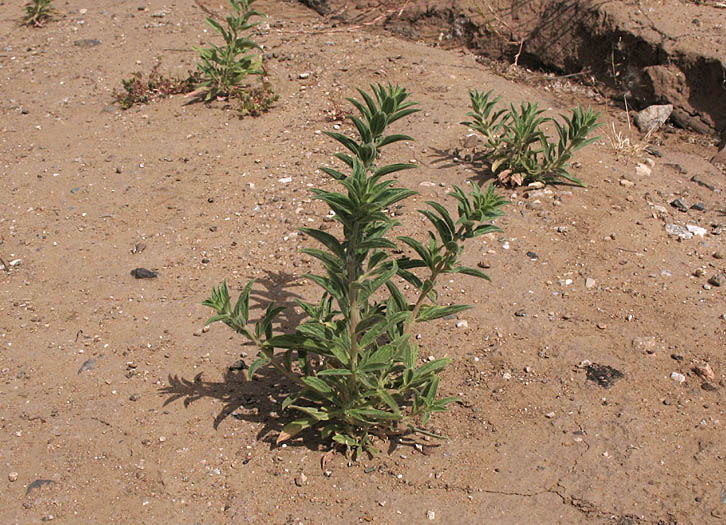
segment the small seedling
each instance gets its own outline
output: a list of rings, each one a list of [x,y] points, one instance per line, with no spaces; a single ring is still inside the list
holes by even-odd
[[[25,5],[26,15],[21,19],[21,24],[36,27],[40,27],[54,15],[54,9],[51,5],[52,0],[32,0]]]
[[[484,139],[485,151],[476,158],[489,162],[491,171],[502,184],[516,186],[534,182],[549,183],[561,183],[565,180],[582,187],[583,182],[568,172],[568,163],[574,152],[595,141],[601,137],[587,138],[590,132],[602,124],[597,122],[600,115],[589,107],[585,110],[578,106],[572,112],[572,116],[560,115],[564,123],[548,117],[543,117],[544,110],[539,109],[537,103],[522,102],[518,109],[512,104],[506,109],[494,109],[501,97],[491,98],[492,91],[483,94],[475,90],[470,92],[472,111],[466,114],[474,120],[461,123],[481,133]],[[549,123],[554,124],[559,139],[556,144],[550,141],[543,129]]]
[[[256,17],[265,17],[267,16],[251,8],[255,0],[228,0],[233,12],[226,17],[224,25],[211,16],[206,19],[209,26],[223,37],[225,43],[223,47],[212,44],[205,48],[194,47],[200,54],[199,70],[201,75],[200,92],[204,101],[210,101],[219,98],[238,99],[241,104],[241,114],[258,113],[267,109],[276,100],[267,82],[263,82],[262,87],[247,90],[244,82],[249,75],[263,76],[265,72],[262,63],[262,55],[255,52],[263,49],[245,33],[260,23],[249,21]]]
[[[167,77],[160,73],[160,59],[147,76],[140,72],[134,73],[129,80],[122,80],[123,91],[113,91],[114,98],[124,110],[128,109],[137,104],[146,104],[157,98],[164,98],[171,95],[191,93],[200,81],[198,73],[191,73],[187,78]]]
[[[414,140],[403,134],[386,134],[389,125],[417,111],[405,88],[374,85],[372,95],[359,89],[362,100],[349,99],[361,116],[349,116],[358,134],[357,140],[339,132],[326,133],[348,150],[335,154],[345,165],[345,173],[326,166],[320,169],[341,185],[341,192],[312,188],[313,197],[327,204],[343,232],[339,237],[320,229],[303,228],[299,231],[321,244],[323,249],[308,247],[301,251],[321,261],[324,272],[304,276],[323,290],[318,301],[297,303],[308,317],[290,334],[274,334],[273,325],[282,308],[271,303],[256,324],[250,321],[249,301],[253,282],[248,283],[233,306],[226,282],[217,287],[205,304],[216,312],[206,323],[221,321],[256,345],[260,354],[248,371],[250,378],[262,367],[271,367],[289,380],[292,391],[281,406],[298,412],[298,417],[284,426],[277,439],[278,443],[291,439],[302,431],[318,430],[323,439],[343,446],[356,457],[362,452],[376,453],[372,437],[392,432],[414,432],[439,437],[424,428],[433,413],[445,410],[455,397],[438,398],[439,374],[451,360],[444,358],[421,361],[414,334],[416,325],[459,313],[470,306],[454,304],[437,304],[436,284],[441,275],[458,273],[489,279],[482,271],[459,264],[465,241],[500,229],[492,224],[506,201],[489,185],[484,191],[476,184],[468,194],[456,186],[449,195],[457,203],[457,220],[440,202],[426,201],[430,209],[418,210],[432,226],[424,243],[404,235],[392,240],[389,233],[401,223],[391,217],[390,209],[416,192],[395,185],[389,174],[416,167],[412,164],[377,165],[383,148],[390,143]],[[398,286],[404,282],[415,291],[410,300]],[[446,347],[431,351],[445,355]],[[409,251],[402,257],[400,247]]]

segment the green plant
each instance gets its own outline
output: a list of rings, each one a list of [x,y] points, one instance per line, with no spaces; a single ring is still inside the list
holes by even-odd
[[[544,110],[539,109],[537,103],[522,102],[518,110],[512,103],[507,109],[494,109],[501,97],[491,98],[492,90],[484,94],[474,89],[470,94],[472,111],[466,114],[473,120],[461,123],[474,129],[483,135],[486,151],[478,157],[489,161],[492,172],[502,184],[519,185],[535,182],[548,183],[560,183],[564,179],[572,183],[582,186],[582,182],[567,171],[568,163],[574,152],[600,138],[587,138],[588,134],[600,125],[597,121],[600,115],[589,107],[585,110],[578,106],[572,112],[571,118],[561,114],[564,124],[548,117],[543,117]],[[556,144],[550,141],[542,127],[551,122],[556,128],[558,139]]]
[[[444,410],[456,397],[437,398],[440,373],[450,361],[444,358],[419,364],[418,348],[412,336],[416,323],[435,320],[468,309],[466,305],[437,305],[436,281],[442,274],[459,273],[489,279],[482,271],[459,264],[464,241],[486,233],[500,231],[491,221],[501,215],[505,200],[496,194],[492,184],[483,191],[477,184],[468,195],[458,186],[449,194],[458,203],[457,221],[441,203],[428,201],[429,208],[419,211],[433,225],[425,244],[405,235],[397,238],[410,252],[410,256],[396,256],[399,247],[388,235],[401,223],[389,217],[391,206],[416,193],[397,186],[385,176],[416,166],[402,163],[377,166],[380,152],[386,145],[412,138],[401,134],[385,134],[390,124],[417,111],[404,88],[372,86],[373,96],[359,89],[362,100],[348,99],[358,110],[361,116],[349,116],[358,134],[358,141],[341,133],[327,132],[348,151],[335,154],[346,166],[348,174],[328,167],[320,168],[342,186],[341,192],[312,188],[313,196],[327,205],[342,228],[342,238],[318,229],[303,228],[299,231],[320,243],[324,249],[305,248],[301,251],[319,260],[326,272],[305,276],[324,290],[318,302],[297,301],[308,317],[295,328],[295,333],[274,335],[273,324],[281,308],[271,303],[256,324],[249,320],[249,300],[253,282],[248,283],[233,306],[226,282],[214,289],[211,297],[203,303],[217,313],[206,322],[222,321],[259,347],[259,358],[249,367],[250,378],[261,366],[271,366],[295,385],[295,390],[282,402],[282,409],[294,409],[302,416],[285,425],[276,441],[282,442],[311,427],[319,428],[324,439],[343,445],[357,457],[362,451],[375,452],[370,436],[398,430],[434,435],[424,429],[432,413]],[[399,287],[400,282],[408,282],[417,292],[411,303]]]
[[[118,91],[114,89],[113,96],[122,109],[126,110],[137,104],[146,104],[155,99],[177,94],[184,94],[192,92],[199,82],[199,76],[197,72],[191,73],[187,78],[167,77],[160,73],[160,59],[147,76],[140,72],[136,72],[127,80],[122,80],[123,91]]]
[[[54,12],[54,8],[51,5],[52,0],[32,0],[25,5],[26,14],[22,19],[21,23],[28,26],[41,27],[43,23],[51,18]]]
[[[226,17],[226,27],[210,16],[206,20],[210,27],[224,38],[225,46],[219,46],[212,44],[206,48],[193,47],[200,55],[201,60],[198,66],[202,77],[201,87],[204,93],[204,100],[209,101],[221,97],[234,97],[243,87],[242,82],[249,75],[263,75],[262,56],[251,51],[262,49],[258,44],[243,33],[257,26],[260,22],[249,22],[252,17],[266,17],[251,7],[255,0],[229,0],[233,13]]]

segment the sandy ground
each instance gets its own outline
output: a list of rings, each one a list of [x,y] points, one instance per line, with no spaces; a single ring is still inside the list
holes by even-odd
[[[0,275],[0,523],[356,523],[723,523],[726,518],[725,314],[724,287],[707,283],[724,270],[725,175],[706,161],[716,151],[709,140],[666,127],[652,138],[660,156],[617,154],[601,127],[602,140],[578,154],[576,172],[587,188],[553,187],[540,192],[500,190],[512,200],[500,234],[470,244],[465,262],[487,265],[492,284],[457,275],[443,290],[444,298],[476,305],[460,316],[469,326],[457,329],[455,319],[433,323],[422,330],[422,356],[450,356],[454,363],[442,374],[441,395],[460,395],[462,402],[433,420],[432,428],[449,436],[445,442],[395,443],[383,454],[351,466],[338,454],[321,470],[325,447],[311,438],[276,448],[279,402],[288,387],[265,370],[255,381],[228,367],[251,350],[222,325],[199,331],[210,312],[200,304],[225,277],[235,290],[257,277],[255,303],[260,309],[272,298],[286,305],[319,292],[300,276],[316,266],[299,252],[298,226],[320,225],[325,211],[307,192],[310,186],[333,187],[316,168],[333,164],[337,146],[320,131],[349,126],[329,119],[360,86],[388,81],[408,87],[423,110],[395,128],[417,139],[388,149],[388,161],[416,161],[421,168],[400,174],[400,183],[421,192],[401,209],[402,233],[422,235],[425,225],[414,211],[432,197],[451,206],[450,187],[480,181],[477,168],[451,158],[462,146],[469,88],[494,89],[509,101],[535,100],[554,114],[596,100],[588,89],[524,72],[502,76],[481,65],[471,53],[398,40],[370,28],[334,27],[297,3],[260,1],[259,9],[271,16],[258,38],[270,55],[267,65],[280,102],[264,117],[239,119],[222,101],[206,106],[178,96],[124,111],[113,105],[112,91],[135,71],[149,71],[160,55],[164,73],[181,75],[196,65],[192,47],[210,40],[202,12],[192,2],[71,0],[58,4],[62,17],[40,29],[16,27],[20,2],[2,2],[0,65],[0,256],[8,266]],[[587,362],[616,368],[624,376],[607,389],[587,377]],[[601,104],[602,120],[637,142],[641,137],[628,129],[623,111]],[[680,240],[666,231],[666,224],[701,226],[694,238]],[[158,279],[139,281],[129,274],[136,266],[158,271]],[[676,198],[705,207],[682,212],[669,205]],[[291,328],[301,317],[291,307],[281,328]],[[694,369],[707,363],[715,375],[703,379]],[[650,175],[635,165],[651,160]]]

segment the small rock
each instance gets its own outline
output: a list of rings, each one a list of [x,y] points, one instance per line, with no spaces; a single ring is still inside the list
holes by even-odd
[[[626,179],[622,178],[619,182],[621,186],[626,187],[631,187],[635,186],[635,183]]]
[[[302,473],[294,479],[295,483],[298,487],[300,487],[304,486],[307,482],[307,476],[303,473]]]
[[[526,254],[528,258],[534,260],[538,259],[538,255],[534,252],[532,251],[528,251]]]
[[[712,254],[715,259],[721,260],[725,258],[726,258],[726,256],[721,252],[715,252]]]
[[[556,414],[555,413],[554,411],[553,411],[546,414],[545,415],[546,418],[550,419],[554,418]]]
[[[586,366],[586,375],[588,380],[598,383],[598,385],[606,389],[610,389],[615,383],[624,377],[624,375],[621,371],[609,366],[594,363]]]
[[[687,224],[686,227],[687,230],[694,235],[698,236],[702,238],[704,237],[707,232],[707,230],[706,229],[696,225],[691,224]]]
[[[635,171],[636,175],[641,176],[649,176],[653,173],[650,167],[644,164],[640,163],[639,162],[636,166]]]
[[[79,374],[86,371],[92,370],[96,368],[96,360],[92,358],[87,360],[82,364],[77,373]]]
[[[721,274],[714,274],[708,281],[709,284],[713,286],[720,287],[724,278],[725,277]]]
[[[129,273],[137,279],[149,279],[158,277],[158,273],[144,268],[139,267],[134,269]]]
[[[458,328],[468,328],[468,322],[465,320],[461,320],[457,322],[455,326]]]
[[[597,283],[598,282],[594,279],[592,278],[587,278],[585,282],[585,287],[588,289],[592,289],[596,287]]]
[[[19,476],[17,472],[10,472],[8,475],[8,480],[11,482],[16,482]]]
[[[282,184],[286,184],[292,182],[292,177],[286,177],[278,179],[280,180],[277,181]]]
[[[200,337],[204,333],[202,328],[199,328],[193,332],[193,335],[197,337]]]
[[[435,520],[436,518],[435,512],[432,510],[428,510],[426,513],[426,518],[431,521]]]
[[[300,73],[299,76],[300,79],[306,79],[310,77],[310,73],[308,72],[302,72],[304,73]]]
[[[677,361],[682,361],[684,360],[684,356],[681,354],[677,353],[673,353],[672,355],[671,353],[671,358]]]
[[[653,336],[644,336],[642,337],[637,337],[632,340],[632,349],[640,351],[644,351],[649,354],[654,354],[656,351],[656,338]]]
[[[468,133],[460,138],[460,143],[463,148],[468,149],[472,149],[481,143],[481,139],[478,134],[474,133]]]
[[[664,124],[670,116],[673,110],[673,104],[667,104],[665,105],[652,105],[639,112],[634,115],[634,122],[640,131],[646,132],[653,128]]]
[[[679,383],[683,383],[686,379],[685,375],[675,371],[671,373],[670,378],[670,379]]]
[[[665,227],[666,232],[671,235],[675,235],[682,239],[688,240],[693,238],[693,234],[686,228],[682,226],[674,224],[666,224]]]
[[[702,202],[698,202],[693,205],[689,208],[697,211],[705,211],[705,204]]]
[[[130,396],[129,395],[129,400],[133,402],[134,402],[140,399],[141,396],[139,394],[135,393]]]
[[[478,267],[483,269],[487,269],[491,268],[491,265],[488,263],[484,261],[479,261],[477,264]]]
[[[671,205],[672,206],[682,212],[687,212],[690,206],[689,206],[685,200],[681,198],[677,198],[670,203]]]
[[[702,389],[706,391],[712,391],[710,392],[716,391],[718,390],[718,386],[708,381],[704,381],[701,386]]]
[[[101,44],[101,41],[96,39],[83,39],[79,40],[75,40],[73,44],[78,47],[85,48],[89,48],[97,46]]]
[[[526,317],[527,315],[526,311],[522,309],[521,309],[517,311],[513,314],[517,317]]]
[[[246,364],[244,360],[240,359],[241,360],[236,361],[231,365],[227,368],[231,371],[240,371],[249,368],[247,364]]]
[[[142,242],[138,242],[132,247],[131,252],[133,254],[138,254],[143,252],[146,248],[146,244]]]
[[[694,366],[693,370],[697,375],[703,379],[708,380],[715,380],[715,374],[711,367],[708,363],[702,363]]]

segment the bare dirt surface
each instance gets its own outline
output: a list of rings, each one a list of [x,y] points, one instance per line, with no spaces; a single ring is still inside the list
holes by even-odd
[[[416,161],[421,168],[402,173],[400,183],[421,193],[398,211],[403,233],[421,236],[425,227],[415,210],[432,197],[453,206],[446,194],[453,184],[480,183],[482,174],[465,160],[470,151],[462,146],[468,89],[497,90],[507,101],[536,100],[553,114],[603,99],[589,88],[514,68],[486,68],[470,52],[405,41],[379,32],[378,26],[338,26],[296,3],[259,2],[271,18],[256,39],[265,45],[271,81],[281,97],[271,113],[242,120],[223,101],[204,106],[179,96],[123,111],[113,104],[112,91],[135,71],[149,71],[161,55],[163,72],[182,76],[197,63],[191,47],[210,41],[202,11],[191,2],[60,2],[61,17],[41,29],[17,28],[21,2],[1,2],[0,105],[0,255],[6,268],[0,271],[0,518],[2,523],[336,523],[723,523],[726,518],[726,343],[724,174],[707,161],[716,151],[710,140],[666,127],[650,138],[659,155],[616,153],[603,126],[602,140],[578,154],[576,172],[587,188],[553,187],[542,191],[502,190],[513,202],[499,223],[505,232],[470,244],[465,263],[489,267],[492,284],[457,275],[442,291],[443,299],[475,305],[458,320],[439,321],[422,329],[422,355],[454,359],[442,376],[441,395],[460,395],[462,402],[432,422],[449,440],[392,443],[382,455],[351,465],[338,453],[321,469],[326,447],[311,436],[282,448],[272,445],[282,424],[278,403],[290,387],[268,372],[249,382],[244,371],[229,370],[243,352],[255,353],[223,325],[200,331],[210,312],[200,304],[225,277],[234,290],[257,277],[256,305],[261,309],[271,297],[290,307],[281,327],[290,330],[300,318],[292,299],[319,293],[300,276],[317,266],[296,251],[311,241],[298,237],[296,227],[323,224],[324,209],[306,192],[310,186],[333,187],[316,168],[334,163],[335,144],[320,132],[349,124],[332,120],[359,86],[388,81],[408,87],[423,110],[395,128],[418,139],[388,150],[387,161]],[[641,138],[617,107],[598,104],[604,123],[637,143]],[[666,231],[667,224],[691,225],[697,235],[682,240]],[[139,266],[158,272],[158,278],[140,281],[129,273]],[[704,208],[679,211],[670,204],[675,198]],[[620,371],[605,389],[609,371],[594,364]]]

